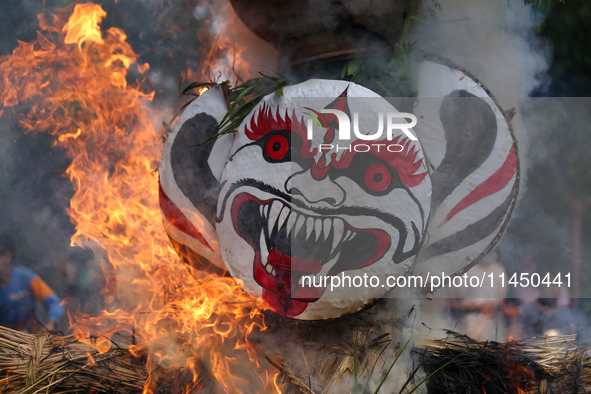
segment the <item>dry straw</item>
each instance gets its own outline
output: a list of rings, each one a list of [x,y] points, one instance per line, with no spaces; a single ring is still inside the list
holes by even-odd
[[[78,339],[74,336],[58,336],[46,331],[34,335],[0,327],[0,394],[81,393],[139,393],[150,392],[156,394],[210,392],[211,385],[202,369],[196,365],[195,375],[188,370],[178,369],[164,369],[149,362],[146,349],[136,345],[133,336],[117,335],[109,339],[101,337]],[[510,394],[591,393],[591,358],[586,348],[576,347],[574,336],[545,337],[507,343],[483,342],[450,332],[446,339],[415,343],[414,353],[420,355],[421,364],[429,378],[426,384],[429,394],[449,393],[468,394]],[[311,393],[309,385],[291,376],[301,392]],[[270,361],[285,374],[290,375],[284,364]]]
[[[415,345],[414,352],[420,354],[426,372],[429,373],[445,366],[430,378],[427,384],[429,394],[458,393],[466,394],[477,393],[494,394],[498,393],[509,394],[591,393],[591,361],[587,348],[580,348],[575,345],[576,336],[562,336],[535,338],[507,343],[498,343],[493,341],[481,342],[456,333],[449,332],[447,339],[429,341]]]
[[[86,338],[78,340],[73,336],[58,336],[45,331],[35,335],[12,330],[0,326],[0,394],[81,393],[141,393],[145,390],[155,393],[168,393],[199,392],[199,382],[193,383],[193,374],[180,370],[165,370],[159,367],[148,369],[146,352],[134,345],[132,336],[117,336],[112,339],[98,338]],[[92,342],[110,342],[110,348],[102,346],[94,348]]]

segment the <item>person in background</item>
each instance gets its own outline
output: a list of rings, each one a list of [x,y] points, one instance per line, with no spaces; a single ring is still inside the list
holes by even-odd
[[[575,342],[581,346],[588,346],[591,341],[591,322],[581,311],[576,308],[571,308],[561,305],[563,291],[557,286],[544,287],[542,294],[549,298],[538,298],[535,303],[529,304],[528,308],[523,310],[523,326],[529,336],[547,336],[566,335],[577,334]]]
[[[13,264],[15,253],[14,245],[11,238],[4,233],[0,233],[0,325],[22,331],[28,331],[33,320],[37,302],[42,303],[47,313],[48,321],[44,326],[49,329],[53,329],[56,322],[64,315],[64,309],[60,300],[46,283],[30,269]],[[35,316],[40,322],[39,317]]]

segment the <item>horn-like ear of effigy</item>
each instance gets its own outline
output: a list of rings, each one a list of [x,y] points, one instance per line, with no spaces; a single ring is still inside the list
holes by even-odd
[[[214,133],[217,126],[227,112],[227,108],[221,89],[213,87],[194,100],[183,112],[165,144],[160,167],[160,205],[166,230],[176,251],[186,263],[199,270],[221,274],[225,273],[225,267],[219,251],[218,241],[214,225],[216,207],[219,191],[219,179],[229,157],[234,135],[226,134],[205,144],[199,145]]]
[[[427,231],[427,241],[418,256],[413,270],[415,274],[435,274],[445,272],[446,275],[461,274],[469,269],[497,243],[507,224],[516,202],[519,179],[519,162],[516,142],[509,118],[489,90],[466,70],[445,59],[427,54],[420,67],[418,104],[413,113],[420,119],[415,129],[431,165],[432,193],[431,215]]]

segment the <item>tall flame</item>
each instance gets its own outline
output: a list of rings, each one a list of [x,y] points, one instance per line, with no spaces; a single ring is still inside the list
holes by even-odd
[[[168,114],[158,112],[149,105],[154,94],[143,91],[140,81],[129,81],[128,69],[135,64],[140,73],[146,73],[150,66],[137,64],[138,57],[127,42],[125,33],[114,26],[103,33],[98,25],[106,14],[98,4],[77,4],[68,20],[65,15],[55,15],[51,23],[39,16],[40,29],[35,42],[20,42],[11,56],[0,57],[1,104],[0,116],[16,116],[23,131],[33,133],[48,133],[55,136],[54,145],[65,149],[71,161],[67,174],[76,189],[68,212],[77,229],[71,240],[72,245],[91,248],[105,256],[103,271],[108,279],[104,294],[110,305],[100,316],[71,315],[72,328],[82,338],[99,330],[103,333],[126,329],[134,332],[141,342],[151,348],[149,363],[190,368],[199,379],[199,365],[205,365],[225,392],[235,392],[253,370],[258,377],[259,392],[278,392],[275,382],[276,373],[258,364],[255,346],[248,341],[249,332],[265,329],[263,317],[256,305],[232,279],[209,276],[201,273],[190,275],[171,247],[162,226],[158,202],[157,171],[163,140],[153,125]],[[106,351],[111,344],[107,339],[92,342],[100,351]],[[144,392],[150,392],[153,384],[149,378]]]

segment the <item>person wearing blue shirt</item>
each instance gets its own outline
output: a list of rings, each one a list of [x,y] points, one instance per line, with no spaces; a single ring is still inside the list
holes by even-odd
[[[41,278],[28,268],[13,265],[15,249],[11,238],[4,233],[0,233],[0,325],[22,331],[28,331],[38,302],[42,303],[47,313],[48,322],[43,325],[49,329],[53,329],[56,323],[64,315],[64,309],[60,300],[53,291]],[[41,318],[34,316],[42,323]]]

